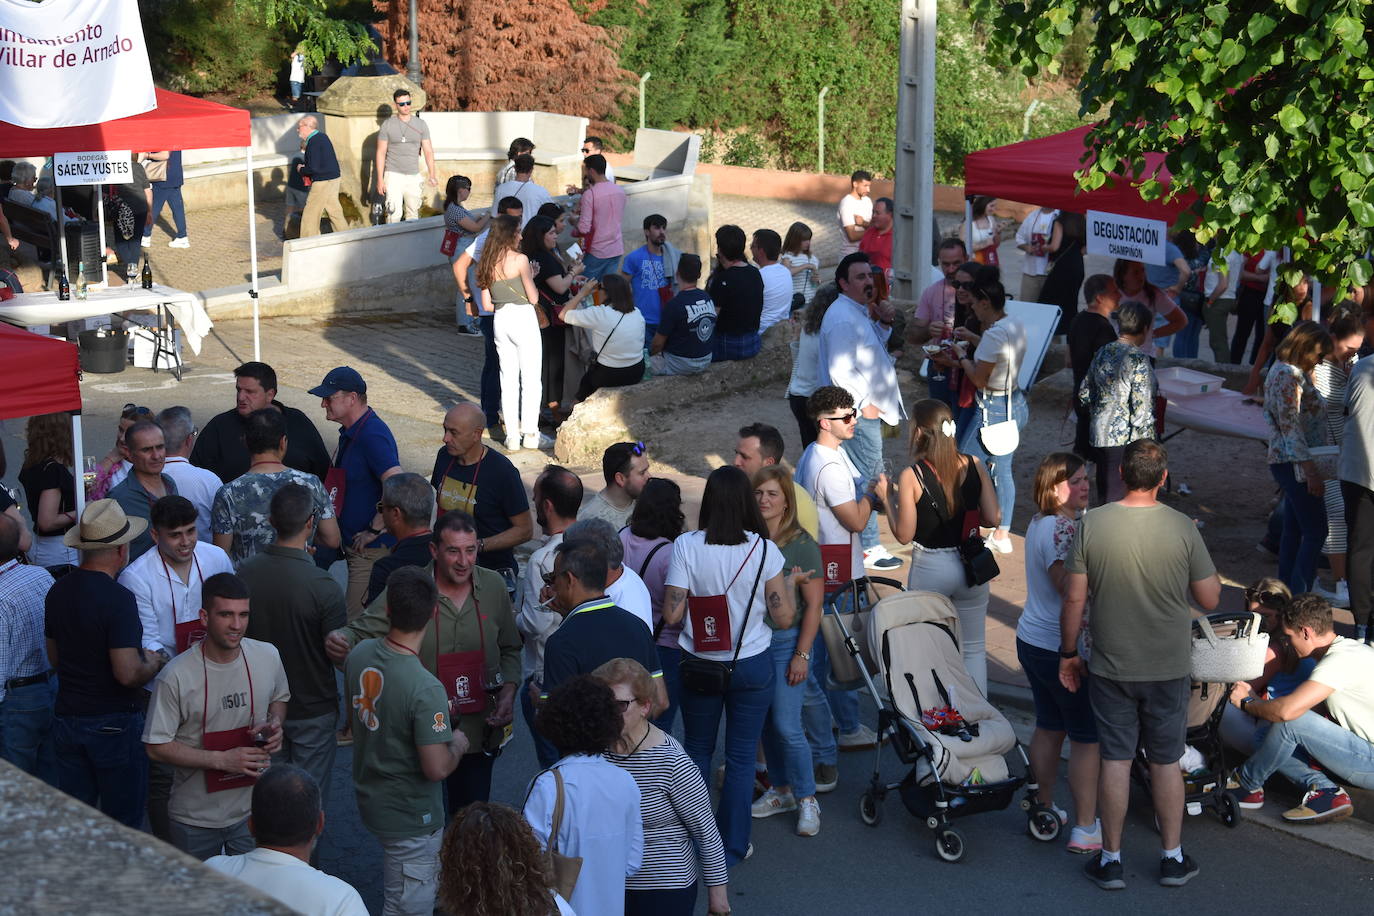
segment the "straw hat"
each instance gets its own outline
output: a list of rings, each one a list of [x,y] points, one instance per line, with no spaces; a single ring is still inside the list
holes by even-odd
[[[112,499],[102,499],[90,503],[86,506],[79,524],[68,530],[63,537],[63,542],[66,546],[81,550],[95,550],[113,548],[130,542],[143,533],[148,525],[148,521],[140,518],[128,518],[119,503]]]

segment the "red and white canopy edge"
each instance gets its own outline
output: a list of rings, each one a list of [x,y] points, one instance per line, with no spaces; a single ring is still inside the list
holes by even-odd
[[[76,472],[80,481],[80,462],[83,451],[81,420],[82,399],[79,383],[80,374],[77,346],[69,342],[34,334],[0,321],[0,350],[6,357],[0,361],[0,420],[70,411],[72,420],[73,454],[77,463]],[[85,501],[84,485],[75,487],[78,519],[84,509]]]

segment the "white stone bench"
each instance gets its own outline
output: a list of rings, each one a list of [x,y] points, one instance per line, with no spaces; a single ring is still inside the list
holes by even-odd
[[[676,176],[691,176],[695,174],[700,152],[700,135],[679,132],[649,129],[639,129],[636,133],[632,164],[615,167],[616,180],[639,181]]]

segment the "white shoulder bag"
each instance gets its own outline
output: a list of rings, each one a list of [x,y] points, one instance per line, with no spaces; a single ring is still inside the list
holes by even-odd
[[[1002,456],[1010,454],[1015,451],[1019,444],[1019,429],[1013,415],[1012,390],[1009,386],[1006,390],[1007,408],[1007,420],[993,424],[987,424],[988,415],[985,397],[981,406],[982,420],[983,424],[979,431],[979,437],[984,449],[990,456]],[[1011,371],[1011,350],[1009,345],[1007,349],[1009,379],[1014,385],[1016,380]]]

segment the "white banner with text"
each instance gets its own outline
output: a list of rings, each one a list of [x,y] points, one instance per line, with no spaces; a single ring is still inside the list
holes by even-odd
[[[1140,218],[1089,210],[1086,215],[1088,227],[1087,240],[1087,250],[1089,254],[1139,261],[1147,264],[1162,265],[1166,263],[1167,226],[1164,221]]]
[[[4,74],[4,90],[0,95],[0,120],[25,128],[44,129],[94,124],[147,112],[157,106],[137,0],[44,0],[40,4],[24,0],[0,0],[0,69]]]
[[[118,151],[64,152],[55,153],[53,159],[55,183],[60,186],[111,184],[122,184],[131,182],[133,178],[130,150]]]

